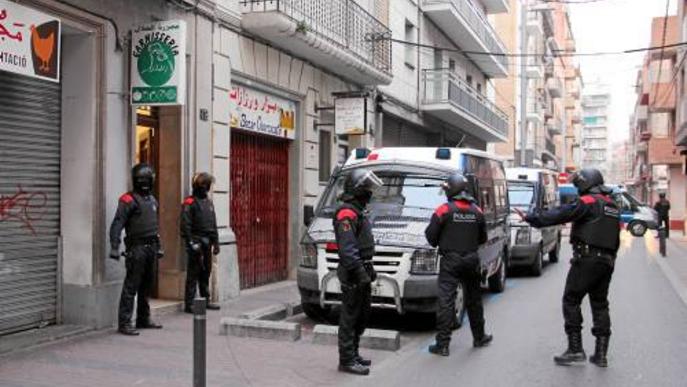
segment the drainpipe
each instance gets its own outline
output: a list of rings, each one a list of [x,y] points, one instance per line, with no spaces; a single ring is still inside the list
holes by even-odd
[[[527,103],[528,81],[526,74],[527,56],[520,56],[521,66],[521,73],[519,79],[520,81],[521,97],[520,105],[521,103],[520,128],[521,135],[520,156],[520,166],[527,166],[526,156],[527,144]],[[520,52],[526,53],[528,52],[527,47],[527,3],[526,1],[521,4],[521,27]]]

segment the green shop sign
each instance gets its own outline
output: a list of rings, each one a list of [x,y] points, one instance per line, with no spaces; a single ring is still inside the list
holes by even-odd
[[[183,105],[185,101],[186,78],[185,59],[186,25],[184,21],[165,21],[141,26],[132,32],[131,72],[132,76],[131,87],[131,102],[135,105]]]

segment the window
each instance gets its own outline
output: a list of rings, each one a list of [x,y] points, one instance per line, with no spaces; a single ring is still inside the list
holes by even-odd
[[[482,91],[482,85],[481,83],[477,83],[476,86],[476,88],[479,94],[480,93],[481,95]]]
[[[408,44],[405,47],[405,65],[411,68],[411,69],[415,69],[415,46]],[[412,22],[406,19],[405,26],[405,42],[415,42],[416,29]]]
[[[324,130],[320,130],[319,135],[319,178],[320,182],[327,182],[330,178],[332,169],[331,162],[331,132]]]
[[[341,164],[345,163],[349,156],[349,149],[347,145],[339,145],[337,149],[337,163]]]
[[[456,67],[456,65],[455,60],[451,59],[449,59],[449,69],[451,73],[455,73]]]
[[[470,75],[466,75],[466,83],[470,86],[472,86],[472,76]]]

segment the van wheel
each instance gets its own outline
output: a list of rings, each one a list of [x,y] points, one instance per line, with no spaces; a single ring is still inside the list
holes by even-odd
[[[647,225],[640,221],[633,221],[628,225],[628,229],[633,236],[638,237],[643,237],[647,230]]]
[[[456,320],[453,325],[452,329],[459,329],[463,324],[464,318],[466,313],[465,304],[465,295],[463,285],[460,281],[457,288],[455,306],[455,310]]]
[[[550,263],[557,263],[559,260],[560,251],[561,247],[561,236],[559,233],[558,237],[557,242],[554,248],[549,252],[548,259]]]
[[[541,246],[540,246],[538,250],[534,261],[530,268],[531,274],[537,277],[541,276],[543,268],[543,250]]]
[[[330,318],[331,307],[322,308],[319,304],[309,303],[302,303],[302,307],[305,314],[311,319],[317,322],[328,322]]]
[[[496,293],[500,293],[505,290],[506,278],[506,264],[503,251],[499,260],[499,267],[497,272],[488,279],[488,284],[490,291]]]

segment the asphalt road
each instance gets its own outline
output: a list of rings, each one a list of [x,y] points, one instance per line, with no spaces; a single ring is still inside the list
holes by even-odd
[[[485,294],[485,312],[488,330],[494,334],[495,340],[489,348],[473,349],[471,336],[467,327],[455,333],[451,346],[451,357],[443,358],[428,353],[427,346],[433,342],[432,332],[416,333],[406,332],[407,343],[401,351],[373,367],[371,376],[348,380],[358,386],[504,386],[687,386],[687,310],[659,269],[653,240],[624,236],[622,248],[617,262],[610,293],[613,330],[610,353],[610,369],[601,369],[589,363],[583,366],[569,367],[555,366],[552,360],[553,355],[563,350],[566,344],[560,304],[570,253],[570,247],[563,248],[561,263],[547,265],[543,275],[538,278],[519,276],[509,279],[507,290],[501,295]],[[593,352],[594,342],[589,330],[591,319],[588,303],[584,301],[583,308],[585,319],[584,345],[587,353]]]

